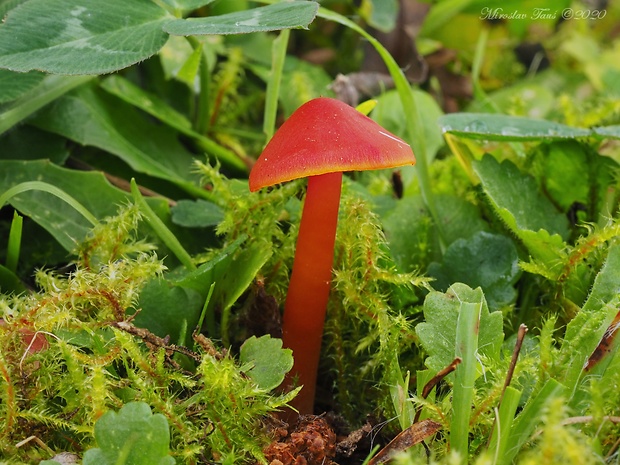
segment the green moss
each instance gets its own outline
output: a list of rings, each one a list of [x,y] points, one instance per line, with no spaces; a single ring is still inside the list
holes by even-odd
[[[125,313],[136,305],[137,297],[147,281],[162,275],[164,268],[149,244],[134,240],[139,218],[136,208],[128,206],[93,230],[86,242],[81,245],[71,273],[64,275],[42,270],[37,273],[38,291],[16,296],[1,296],[0,309],[4,322],[0,329],[0,447],[2,457],[35,464],[48,453],[36,444],[45,444],[48,451],[80,451],[94,446],[93,430],[96,420],[110,409],[117,409],[130,400],[144,401],[167,418],[171,429],[171,453],[181,463],[197,463],[205,456],[234,461],[264,461],[261,449],[269,441],[262,429],[261,418],[288,401],[292,395],[279,396],[260,388],[242,372],[238,362],[231,356],[216,350],[208,340],[202,340],[195,351],[178,347],[146,330],[133,326]],[[174,355],[177,351],[183,353],[191,364],[182,369]],[[46,338],[43,346],[29,346],[33,334]],[[17,446],[22,439],[32,435],[39,441]]]

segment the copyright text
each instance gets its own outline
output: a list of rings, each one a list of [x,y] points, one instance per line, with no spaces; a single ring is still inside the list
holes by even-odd
[[[479,19],[486,20],[556,20],[560,18],[567,20],[602,20],[608,12],[604,9],[589,9],[567,8],[560,10],[548,8],[535,8],[530,11],[508,10],[500,7],[494,8],[486,7],[481,10]]]

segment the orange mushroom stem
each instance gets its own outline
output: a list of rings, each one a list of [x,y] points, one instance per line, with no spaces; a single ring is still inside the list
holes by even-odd
[[[329,295],[342,180],[342,172],[337,172],[309,177],[307,190],[297,242],[292,274],[286,299],[283,320],[283,346],[292,349],[294,356],[294,364],[291,374],[298,377],[304,387],[293,401],[293,406],[302,413],[311,413],[313,409],[324,322]]]
[[[285,305],[283,327],[283,345],[293,351],[294,365],[285,384],[290,386],[294,377],[303,387],[299,395],[290,403],[301,413],[312,413],[314,400],[323,329],[329,295],[342,177],[344,171],[390,168],[415,163],[415,158],[409,145],[345,103],[329,98],[317,98],[306,103],[296,110],[274,135],[255,164],[249,178],[249,186],[251,191],[294,179],[308,177],[308,186],[302,216],[290,284]]]

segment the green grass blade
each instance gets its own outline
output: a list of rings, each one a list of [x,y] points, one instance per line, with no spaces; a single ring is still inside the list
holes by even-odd
[[[266,136],[268,142],[274,134],[278,103],[283,70],[290,34],[290,30],[286,29],[281,31],[279,35],[274,41],[272,47],[272,64],[269,79],[267,84],[266,101],[264,113],[264,121],[263,130]]]
[[[522,395],[522,392],[508,385],[505,392],[501,403],[492,434],[489,449],[494,459],[494,465],[503,465],[508,463],[506,455],[506,450],[508,445],[515,413]]]
[[[440,222],[430,184],[426,136],[423,130],[422,117],[415,102],[412,89],[403,72],[389,52],[379,41],[358,25],[344,16],[324,8],[319,8],[318,17],[336,22],[349,28],[363,36],[376,50],[384,61],[393,80],[403,106],[407,122],[409,141],[416,156],[417,164],[417,173],[421,192],[427,207],[439,232],[442,243],[444,235]]]
[[[474,394],[474,387],[477,369],[477,363],[476,355],[478,348],[478,336],[480,319],[482,307],[482,302],[462,302],[460,307],[457,325],[456,344],[456,356],[461,358],[462,362],[455,371],[455,379],[453,391],[452,418],[450,432],[450,441],[451,449],[456,452],[462,457],[468,457],[469,422]]]
[[[198,333],[202,330],[203,324],[206,319],[207,323],[207,330],[209,335],[213,335],[216,334],[216,328],[215,317],[213,308],[209,312],[209,304],[211,300],[215,286],[216,282],[212,282],[210,286],[207,296],[203,305],[202,311],[197,325],[194,331]]]
[[[7,249],[6,268],[15,273],[16,271],[20,253],[23,222],[23,218],[15,210],[10,229]]]
[[[522,447],[534,432],[540,421],[541,416],[545,410],[545,407],[551,399],[562,395],[565,391],[564,386],[554,379],[549,379],[535,397],[530,400],[518,416],[513,424],[508,441],[509,447],[503,455],[504,460],[503,463],[512,463],[512,461]]]
[[[163,222],[148,205],[141,194],[134,178],[131,178],[131,192],[135,202],[139,206],[140,210],[157,235],[179,260],[188,270],[195,270],[196,266],[188,252],[183,247],[174,234],[166,226]]]
[[[98,224],[98,220],[78,201],[64,191],[48,183],[40,181],[30,181],[18,184],[10,188],[1,195],[0,196],[0,207],[9,201],[13,197],[21,193],[28,191],[35,190],[47,192],[61,199],[71,206],[77,211],[94,226]]]

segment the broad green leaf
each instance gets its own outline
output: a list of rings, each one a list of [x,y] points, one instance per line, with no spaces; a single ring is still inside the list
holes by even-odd
[[[19,4],[23,3],[28,0],[0,0],[0,18],[4,18],[7,13],[12,9],[19,5]]]
[[[282,339],[271,338],[268,334],[257,338],[253,336],[245,341],[240,348],[239,360],[243,364],[242,371],[246,374],[257,384],[259,388],[268,391],[274,389],[280,385],[284,379],[285,375],[290,371],[293,365],[293,358],[291,349],[282,349]]]
[[[474,0],[445,0],[434,5],[429,12],[424,21],[420,33],[423,36],[427,36],[432,34],[437,29],[452,20],[452,18],[472,3]]]
[[[445,195],[437,195],[437,207],[442,224],[446,244],[450,244],[461,238],[472,236],[472,235],[488,228],[486,222],[482,219],[480,211],[475,205],[463,198],[455,195]]]
[[[565,384],[570,390],[574,387],[580,377],[586,361],[594,351],[617,314],[620,303],[620,245],[612,245],[609,250],[606,262],[597,276],[588,299],[578,313],[567,326],[565,335],[558,360],[559,367],[566,366]]]
[[[0,68],[0,103],[8,102],[16,99],[39,84],[46,76],[42,73],[34,71],[27,73],[19,73]]]
[[[0,134],[2,134],[43,107],[69,91],[87,82],[94,78],[91,76],[47,76],[36,86],[25,93],[19,98],[0,110]]]
[[[620,139],[620,125],[615,125],[613,126],[597,127],[593,129],[593,133],[603,138]]]
[[[155,117],[172,128],[196,140],[199,146],[209,153],[214,155],[222,162],[245,171],[248,166],[235,154],[193,130],[191,122],[184,116],[158,97],[143,90],[128,80],[117,75],[113,75],[102,81],[101,87],[111,94]]]
[[[428,248],[438,250],[436,230],[431,227],[432,222],[421,196],[407,196],[397,202],[395,208],[387,212],[381,220],[390,246],[390,251],[395,261],[401,270],[409,272],[426,265],[432,260],[440,260],[440,256],[428,258],[427,254]],[[480,216],[479,210],[465,199],[449,195],[437,195],[437,202],[438,211],[442,220],[446,243],[450,244],[459,238],[471,236],[475,233],[485,229],[486,225]]]
[[[14,293],[18,294],[27,290],[27,289],[16,274],[11,270],[3,265],[0,264],[0,293],[7,294]]]
[[[294,28],[306,28],[315,18],[318,8],[318,3],[311,1],[294,1],[279,3],[248,10],[211,17],[201,18],[178,19],[165,24],[164,30],[173,35],[233,34],[238,34]]]
[[[58,74],[102,74],[128,67],[153,55],[164,45],[167,35],[161,27],[173,17],[150,0],[110,0],[103,2],[96,0],[82,0],[78,3],[72,0],[31,0],[11,10],[0,28],[0,67],[23,72],[37,70]]]
[[[182,114],[177,111],[157,96],[146,92],[128,80],[116,74],[103,79],[100,85],[103,89],[128,103],[133,105],[145,111],[174,128],[182,132],[191,131],[191,122]]]
[[[128,194],[110,185],[100,172],[82,172],[59,167],[46,160],[28,161],[20,161],[2,160],[0,164],[0,193],[3,193],[15,185],[36,180],[55,186],[77,200],[92,214],[99,219],[116,214],[118,206],[127,202],[129,198]],[[92,226],[80,213],[58,198],[45,192],[29,191],[12,198],[9,202],[21,213],[28,216],[44,228],[68,251],[73,251],[76,245],[84,239]],[[154,205],[161,205],[166,201],[153,199],[149,201]]]
[[[389,246],[391,255],[400,270],[404,272],[410,272],[419,268],[426,257],[428,249],[435,250],[434,246],[429,246],[429,241],[433,241],[433,233],[430,227],[431,222],[430,216],[420,195],[402,198],[397,204],[395,208],[389,211],[382,219],[382,223]]]
[[[437,124],[437,120],[442,116],[443,112],[437,103],[428,93],[413,89],[412,93],[416,104],[420,111],[424,116],[421,121],[424,131],[427,136],[426,147],[426,157],[429,162],[433,160],[437,152],[445,143],[440,129]],[[393,133],[401,137],[405,137],[407,133],[407,124],[403,107],[399,94],[395,91],[387,91],[377,98],[378,103],[370,116],[381,125]],[[411,167],[410,174],[405,170],[409,178],[413,178],[414,167]],[[419,153],[415,153],[417,159],[423,155]],[[411,179],[406,179],[404,184],[408,185]]]
[[[162,0],[167,4],[172,7],[176,9],[180,9],[182,10],[189,11],[208,5],[216,0]]]
[[[143,402],[130,402],[121,408],[118,413],[111,411],[106,412],[95,424],[95,438],[99,447],[85,452],[83,461],[83,465],[116,465],[120,463],[127,465],[172,465],[176,462],[169,454],[170,435],[168,422],[162,414],[152,414],[149,405]]]
[[[456,341],[457,337],[457,324],[463,303],[477,304],[481,303],[480,323],[478,337],[479,352],[493,359],[498,360],[503,337],[503,320],[501,311],[490,313],[481,288],[473,289],[462,283],[455,283],[445,293],[433,291],[427,296],[424,303],[424,312],[425,322],[416,325],[416,333],[420,339],[421,344],[429,355],[424,364],[432,370],[437,372],[452,362],[457,353]]]
[[[0,139],[0,145],[2,149],[1,159],[25,160],[48,159],[57,164],[62,166],[69,156],[66,138],[41,130],[29,125],[21,125],[6,133]]]
[[[149,329],[153,333],[161,337],[169,336],[172,343],[188,346],[189,342],[188,337],[197,325],[204,301],[201,294],[191,289],[181,287],[166,279],[159,278],[149,281],[140,293],[139,301],[137,306],[140,310],[133,321],[137,326]]]
[[[55,102],[38,114],[32,121],[37,127],[62,135],[81,144],[97,147],[116,155],[136,171],[170,181],[190,192],[200,195],[205,195],[190,180],[197,179],[191,172],[195,158],[177,141],[177,134],[171,129],[165,126],[157,126],[150,122],[133,107],[110,95],[88,87],[83,87]]]
[[[203,301],[207,299],[212,286],[219,285],[218,289],[221,293],[221,287],[226,286],[226,282],[223,278],[226,271],[231,268],[234,259],[236,255],[240,254],[241,246],[248,237],[240,237],[222,249],[207,262],[199,266],[196,270],[192,271],[177,279],[174,284],[186,288],[191,289],[200,293]],[[206,328],[209,336],[214,337],[219,336],[216,324],[215,315],[215,308],[216,308],[214,295],[211,295],[207,309],[205,321]],[[218,298],[218,306],[222,300]]]
[[[492,156],[487,154],[480,160],[474,160],[473,165],[474,170],[480,179],[485,193],[497,214],[506,224],[523,242],[532,256],[542,260],[549,260],[557,258],[557,253],[563,246],[563,240],[568,234],[568,219],[556,209],[549,199],[541,194],[535,179],[531,176],[520,172],[512,162],[505,160],[501,164]]]
[[[484,292],[485,298],[491,310],[495,311],[514,302],[517,294],[514,285],[520,275],[517,250],[512,240],[505,236],[480,231],[469,238],[458,239],[450,245],[444,254],[442,263],[431,264],[428,274],[436,279],[432,284],[436,289],[444,291],[453,283],[462,282],[473,288],[481,287]]]
[[[75,210],[81,214],[92,226],[96,226],[98,222],[96,218],[77,200],[61,189],[52,184],[37,180],[38,181],[26,181],[13,186],[0,195],[0,207],[7,203],[12,199],[23,193],[30,192],[42,192],[53,195],[72,207]]]
[[[601,219],[613,216],[613,208],[610,204],[609,199],[610,191],[616,183],[615,173],[620,166],[614,158],[601,155],[587,145],[574,140],[569,141],[557,141],[542,144],[537,148],[535,164],[542,167],[542,180],[545,191],[553,201],[557,205],[566,213],[570,213],[575,206],[582,209],[574,222],[597,221],[601,224]]]
[[[498,114],[453,113],[439,117],[439,123],[444,133],[450,133],[469,138],[475,139],[505,141],[551,140],[560,139],[571,139],[590,136],[592,131],[581,128],[577,128],[546,120],[541,120]]]
[[[79,172],[58,167],[47,161],[24,162],[20,161],[0,161],[0,192],[3,193],[13,186],[36,179],[49,183],[78,200],[92,213],[99,218],[114,214],[118,205],[126,201],[128,197],[120,191],[108,184],[102,174],[91,172]],[[16,209],[42,226],[68,251],[74,250],[77,244],[82,241],[92,226],[83,216],[65,202],[46,192],[28,191],[11,198],[10,202]]]
[[[424,311],[425,322],[416,325],[416,332],[423,347],[429,355],[425,362],[426,366],[436,373],[447,366],[457,357],[462,359],[454,374],[449,375],[453,385],[452,396],[452,414],[450,432],[450,447],[462,455],[467,455],[469,432],[469,421],[474,393],[475,380],[482,372],[479,354],[498,361],[503,337],[503,319],[501,311],[490,313],[481,288],[473,289],[462,283],[456,283],[450,287],[446,293],[432,292],[425,298]]]
[[[206,326],[210,337],[217,337],[218,333],[214,316],[216,309],[222,312],[221,331],[226,344],[228,336],[226,333],[229,321],[229,309],[249,286],[259,270],[272,254],[271,247],[256,242],[244,250],[241,246],[248,237],[241,237],[227,246],[208,262],[202,265],[196,270],[179,279],[175,284],[199,291],[205,300],[212,284],[215,283],[213,294],[207,309]]]
[[[389,32],[394,29],[399,9],[399,4],[398,0],[365,0],[362,4],[362,13],[365,13],[365,18],[370,26],[383,32]]]
[[[541,148],[545,151],[544,164],[544,181],[545,189],[554,200],[566,212],[575,201],[588,206],[591,186],[590,172],[597,171],[588,158],[583,147],[575,141],[558,141]]]
[[[224,270],[220,280],[216,284],[210,307],[214,308],[218,308],[222,311],[221,332],[222,341],[225,346],[229,345],[229,340],[230,336],[228,333],[229,328],[230,310],[232,306],[247,289],[254,280],[258,272],[271,256],[273,252],[271,247],[267,244],[259,242],[254,242],[236,256],[230,266]]]
[[[195,200],[180,200],[171,209],[171,218],[173,223],[186,227],[208,227],[215,226],[221,222],[224,218],[224,212],[217,204],[200,199]]]
[[[194,290],[200,293],[203,298],[206,300],[211,284],[219,281],[223,273],[230,265],[234,257],[247,237],[241,237],[228,245],[222,249],[207,262],[201,265],[197,269],[186,274],[174,281],[174,284]]]

